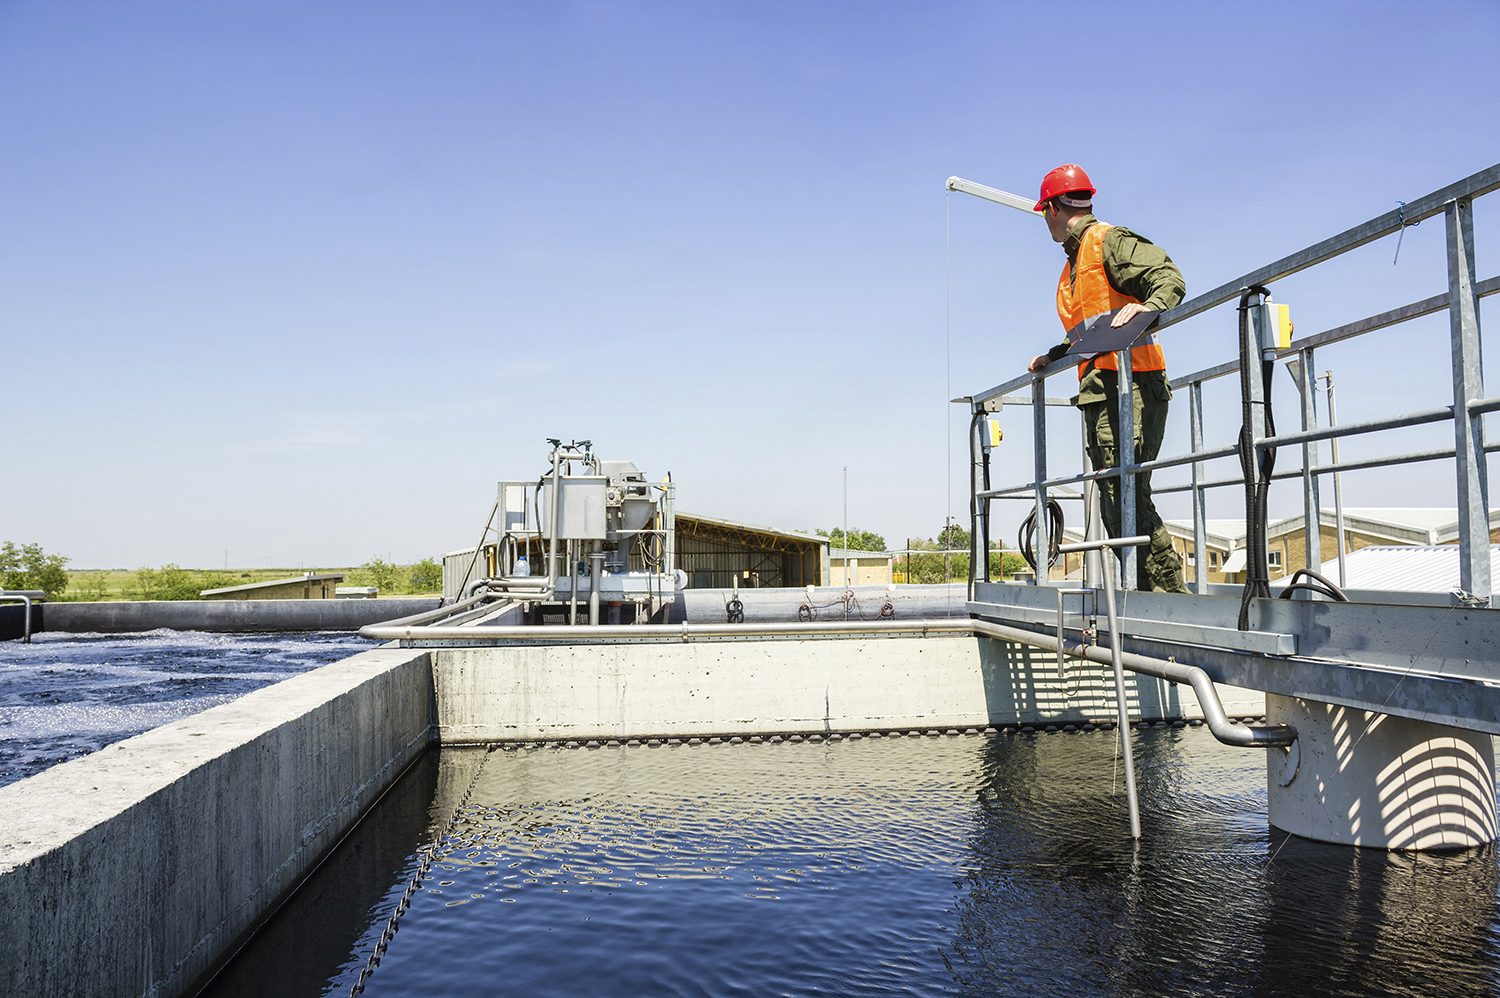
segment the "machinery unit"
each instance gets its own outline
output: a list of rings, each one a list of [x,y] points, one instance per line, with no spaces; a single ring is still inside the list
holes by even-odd
[[[658,616],[687,582],[685,574],[676,570],[673,543],[674,486],[669,478],[653,483],[630,461],[600,461],[587,440],[565,444],[553,439],[547,472],[535,481],[500,481],[495,506],[477,546],[446,555],[444,577],[445,604],[485,594],[524,604],[527,623],[644,623]]]

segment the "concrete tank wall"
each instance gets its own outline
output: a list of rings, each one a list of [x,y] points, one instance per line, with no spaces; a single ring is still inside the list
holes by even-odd
[[[46,604],[42,613],[46,631],[115,633],[144,631],[160,628],[216,632],[291,631],[345,631],[434,609],[441,603],[438,596],[382,599],[352,599],[62,602]]]
[[[1113,685],[1108,672],[1097,665],[1070,662],[1067,684],[1058,682],[1056,659],[1027,646],[968,635],[853,638],[707,640],[625,644],[519,645],[434,651],[438,736],[445,743],[515,740],[759,734],[1106,720],[1114,719]],[[1127,678],[1132,715],[1154,719],[1203,716],[1191,689],[1132,675]],[[1223,686],[1221,694],[1231,715],[1257,715],[1263,712],[1262,694]]]
[[[430,742],[431,672],[428,653],[386,646],[278,683],[232,702],[132,738],[0,789],[0,993],[8,995],[174,996],[192,994]]]

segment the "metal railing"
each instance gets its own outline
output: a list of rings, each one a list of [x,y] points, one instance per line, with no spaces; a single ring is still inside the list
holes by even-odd
[[[1286,348],[1267,347],[1267,330],[1254,330],[1263,361],[1297,358],[1301,365],[1300,391],[1301,431],[1270,435],[1254,431],[1253,445],[1259,453],[1280,446],[1302,446],[1302,468],[1273,474],[1271,480],[1302,478],[1306,567],[1318,572],[1322,565],[1319,478],[1327,474],[1454,458],[1459,511],[1460,589],[1495,605],[1490,583],[1489,507],[1485,455],[1500,448],[1484,442],[1483,414],[1500,410],[1500,397],[1484,397],[1480,359],[1479,298],[1500,292],[1500,277],[1475,280],[1472,200],[1500,188],[1500,163],[1162,312],[1157,329],[1161,330],[1237,298],[1254,285],[1266,285],[1441,213],[1446,221],[1448,292],[1292,341]],[[1036,559],[1043,565],[1048,547],[1046,505],[1053,488],[1119,476],[1121,535],[1135,535],[1135,475],[1191,464],[1190,482],[1153,488],[1154,493],[1190,492],[1194,527],[1195,590],[1207,593],[1206,490],[1245,483],[1242,475],[1208,479],[1204,462],[1238,455],[1239,446],[1204,447],[1202,386],[1205,382],[1241,371],[1241,361],[1231,361],[1171,380],[1173,390],[1188,389],[1191,450],[1187,453],[1136,464],[1131,392],[1120,392],[1116,437],[1121,467],[1095,470],[1086,467],[1082,474],[1048,478],[1045,408],[1063,401],[1045,397],[1046,378],[1073,369],[1077,360],[1064,357],[1036,373],[1023,375],[967,399],[974,417],[1017,402],[1033,408],[1034,478],[1024,485],[973,489],[972,513],[976,563],[987,582],[987,558],[978,554],[979,537],[988,536],[989,502],[995,498],[1027,497],[1036,503]],[[1314,405],[1314,349],[1445,310],[1449,311],[1453,388],[1452,405],[1331,427],[1317,427]],[[1318,465],[1316,442],[1446,420],[1454,422],[1454,446]],[[1123,587],[1135,588],[1136,549],[1125,548]],[[1130,350],[1115,354],[1121,383],[1131,378]],[[1260,393],[1260,378],[1249,378],[1254,395]],[[1029,387],[1027,396],[1009,395]]]

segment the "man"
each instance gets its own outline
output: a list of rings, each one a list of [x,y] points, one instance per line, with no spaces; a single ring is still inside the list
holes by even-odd
[[[1043,180],[1036,210],[1044,214],[1052,240],[1062,244],[1069,260],[1062,270],[1057,291],[1058,314],[1066,331],[1065,341],[1032,360],[1029,370],[1035,373],[1063,356],[1096,316],[1112,315],[1111,326],[1120,327],[1143,310],[1167,310],[1186,297],[1182,274],[1164,251],[1128,229],[1099,222],[1091,212],[1094,187],[1082,167],[1066,164],[1049,172]],[[1095,469],[1119,467],[1116,430],[1118,415],[1118,374],[1115,354],[1080,354],[1078,404],[1084,415],[1088,452]],[[1135,462],[1155,460],[1161,447],[1171,392],[1166,378],[1164,356],[1157,333],[1150,333],[1132,348]],[[1181,563],[1151,498],[1150,473],[1136,475],[1136,533],[1152,536],[1150,549],[1137,558],[1139,590],[1186,593]],[[1101,517],[1109,536],[1120,537],[1119,477],[1099,480]]]

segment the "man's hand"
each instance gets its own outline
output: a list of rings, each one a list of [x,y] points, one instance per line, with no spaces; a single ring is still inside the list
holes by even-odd
[[[1127,304],[1120,309],[1111,322],[1111,328],[1118,328],[1124,325],[1137,315],[1142,312],[1147,310],[1143,304],[1133,302]]]
[[[1028,371],[1034,373],[1041,371],[1051,362],[1046,354],[1034,357],[1028,367]]]

